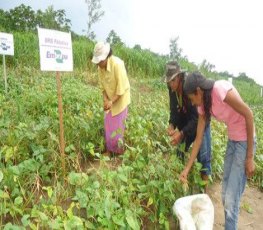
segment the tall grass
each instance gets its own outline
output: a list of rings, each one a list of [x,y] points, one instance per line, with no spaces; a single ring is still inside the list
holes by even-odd
[[[116,45],[112,47],[114,54],[124,60],[129,76],[135,77],[137,79],[155,79],[159,80],[164,75],[165,69],[165,63],[169,60],[168,56],[159,55],[149,50],[143,50],[139,48],[130,48],[123,45]],[[28,68],[33,69],[40,69],[39,52],[39,47],[37,34],[31,33],[22,33],[16,32],[14,35],[15,52],[14,57],[10,56],[7,56],[7,67],[22,69]],[[79,72],[96,73],[96,67],[91,61],[94,45],[95,43],[84,37],[73,37],[73,53],[74,71],[79,74]],[[243,79],[233,79],[235,85],[244,100],[249,104],[262,104],[263,100],[260,96],[260,86],[251,81],[247,81]],[[183,70],[184,69],[189,72],[196,71],[200,71],[199,67],[194,63],[190,62],[187,58],[183,57],[178,60]],[[216,80],[221,79],[227,79],[215,71],[207,71],[202,72],[205,76]],[[2,62],[1,58],[0,62]]]

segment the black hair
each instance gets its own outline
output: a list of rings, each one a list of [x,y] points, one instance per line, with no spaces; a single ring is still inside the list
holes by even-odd
[[[209,121],[210,123],[211,117],[211,111],[212,103],[212,99],[211,95],[212,89],[206,90],[202,89],[203,91],[203,101],[205,116],[207,124]]]
[[[184,78],[185,76],[185,72],[182,72],[177,75],[181,78]]]
[[[185,74],[186,73],[182,72],[180,73],[175,77],[178,78],[179,78],[179,84],[181,84],[182,90],[183,92],[183,87]]]

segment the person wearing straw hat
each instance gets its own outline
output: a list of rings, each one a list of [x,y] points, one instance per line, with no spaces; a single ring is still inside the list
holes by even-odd
[[[99,82],[103,97],[104,117],[105,140],[106,144],[106,151],[107,155],[114,153],[117,154],[124,154],[124,139],[125,121],[128,115],[128,106],[130,103],[130,86],[125,66],[123,61],[119,58],[113,55],[112,54],[112,50],[109,43],[99,42],[95,45],[93,55],[92,62],[98,66]]]
[[[184,70],[182,70],[176,61],[171,61],[166,64],[166,70],[164,80],[167,84],[169,90],[170,108],[170,113],[169,126],[167,131],[169,136],[171,136],[171,144],[179,146],[183,144],[185,145],[183,150],[178,147],[176,151],[178,157],[184,161],[184,152],[188,151],[190,146],[194,140],[196,135],[197,123],[198,114],[195,106],[193,106],[187,96],[183,90],[183,85],[186,73]],[[201,176],[204,181],[208,182],[208,178],[211,173],[211,149],[210,126],[210,122],[207,122],[206,127],[204,134],[203,142],[197,157],[198,162],[202,163]]]
[[[255,130],[252,111],[245,103],[234,86],[230,82],[223,80],[214,81],[206,78],[199,73],[191,73],[186,78],[184,84],[184,92],[187,94],[193,105],[196,105],[199,113],[197,134],[192,149],[190,158],[185,168],[180,175],[180,180],[185,181],[201,145],[205,125],[211,116],[227,125],[228,140],[224,162],[224,171],[222,187],[222,201],[224,206],[225,216],[225,230],[236,230],[237,228],[240,200],[245,188],[247,178],[253,176],[255,168],[254,159],[254,155],[256,146],[255,139]]]

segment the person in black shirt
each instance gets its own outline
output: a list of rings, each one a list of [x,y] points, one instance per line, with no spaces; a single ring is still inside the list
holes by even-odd
[[[183,151],[181,148],[177,148],[177,156],[184,161],[184,153],[188,151],[196,136],[197,124],[198,119],[198,115],[196,107],[191,104],[191,102],[187,96],[183,91],[183,85],[186,72],[182,70],[176,61],[171,61],[166,64],[166,71],[164,79],[167,84],[169,92],[170,106],[170,113],[169,126],[167,131],[169,136],[171,137],[171,144],[179,146],[181,144],[185,144]],[[200,150],[197,157],[198,162],[202,163],[201,175],[202,179],[206,181],[208,180],[208,177],[211,173],[211,146],[210,127],[210,123],[208,122],[205,129],[203,140]]]

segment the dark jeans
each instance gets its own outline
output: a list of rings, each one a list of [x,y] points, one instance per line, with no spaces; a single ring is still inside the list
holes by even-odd
[[[211,173],[211,139],[210,128],[210,124],[208,124],[205,129],[203,136],[203,140],[198,154],[197,157],[198,163],[199,161],[202,165],[201,173],[206,175],[210,175]],[[192,137],[191,138],[185,139],[181,144],[185,143],[185,147],[184,151],[179,147],[177,148],[176,153],[178,158],[181,159],[182,162],[185,163],[185,153],[188,152],[189,148],[193,141],[194,141]]]

